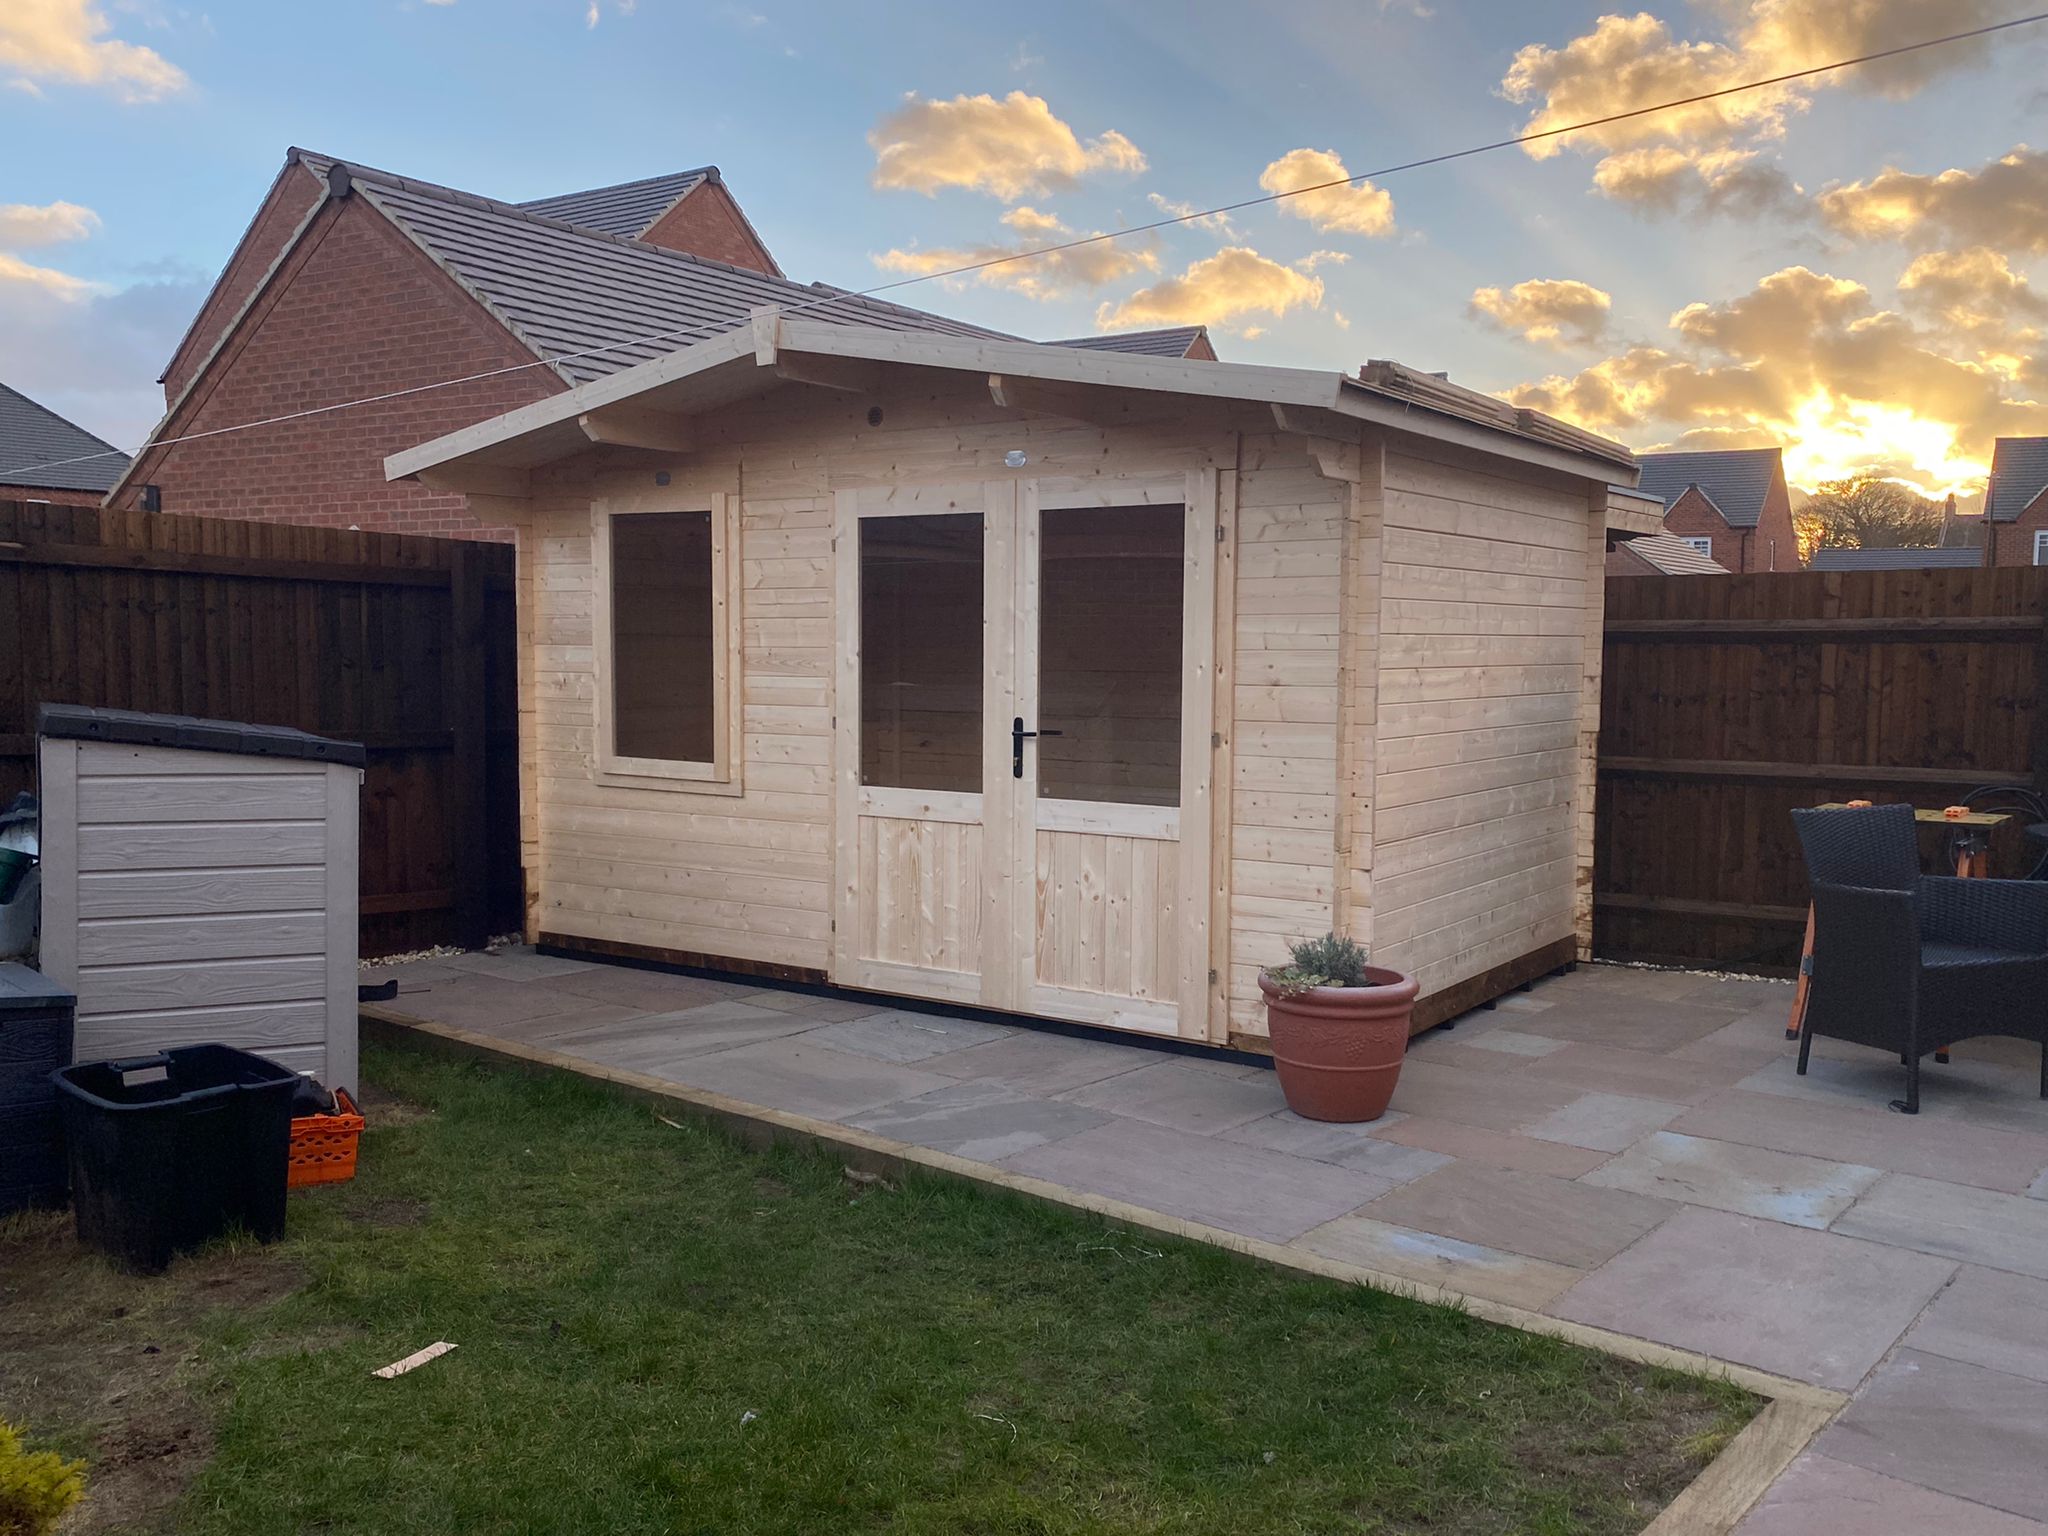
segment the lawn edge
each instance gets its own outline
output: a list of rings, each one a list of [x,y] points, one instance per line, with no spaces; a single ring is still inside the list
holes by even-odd
[[[1726,1380],[1767,1400],[1764,1408],[1644,1530],[1641,1536],[1725,1536],[1848,1400],[1849,1395],[1724,1359],[1607,1330],[1195,1222],[844,1125],[773,1108],[527,1044],[476,1033],[382,1006],[362,1004],[359,1016],[363,1040],[540,1073],[572,1076],[724,1128],[755,1148],[794,1143],[827,1148],[864,1173],[891,1174],[913,1169],[946,1175],[1054,1206],[1103,1216],[1148,1231],[1223,1248],[1284,1270],[1352,1283],[1424,1302],[1455,1306],[1482,1320],[1559,1340],[1629,1361]]]

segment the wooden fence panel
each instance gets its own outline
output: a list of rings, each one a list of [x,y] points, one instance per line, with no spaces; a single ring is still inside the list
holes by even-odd
[[[361,951],[368,956],[482,938],[520,925],[512,548],[505,545],[0,501],[0,699],[0,804],[33,784],[35,711],[44,701],[122,708],[288,726],[363,743],[367,750],[361,834]]]
[[[1980,784],[2041,785],[2048,766],[2044,612],[2048,614],[2048,568],[1995,569],[1738,575],[1724,578],[1629,577],[1608,582],[1596,832],[1595,951],[1601,956],[1789,972],[1796,963],[1808,892],[1789,811],[1850,797],[1942,807]],[[2016,824],[1993,838],[1994,873],[2022,874],[2030,859]],[[1929,833],[1922,852],[1934,869],[1942,839]]]

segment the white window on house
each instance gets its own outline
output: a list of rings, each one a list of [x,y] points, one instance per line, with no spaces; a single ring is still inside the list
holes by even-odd
[[[1711,538],[1700,536],[1681,536],[1683,541],[1701,554],[1711,557],[1713,552]]]
[[[2048,564],[2048,530],[2036,530],[2033,536],[2033,564],[2038,565]]]
[[[606,775],[702,781],[706,787],[733,785],[736,778],[738,648],[730,580],[735,567],[729,496],[715,495],[696,507],[618,510],[599,504],[593,526],[596,588],[593,618],[598,769]]]

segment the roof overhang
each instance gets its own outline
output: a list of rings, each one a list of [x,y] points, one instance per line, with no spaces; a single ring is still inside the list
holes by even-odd
[[[1616,485],[1609,485],[1606,507],[1606,526],[1611,532],[1626,538],[1656,534],[1662,531],[1666,508],[1660,497],[1637,489]]]
[[[754,313],[750,326],[589,383],[387,457],[387,479],[417,478],[440,489],[523,496],[526,472],[604,445],[683,449],[688,441],[678,422],[659,443],[661,421],[695,416],[793,382],[838,389],[871,389],[892,368],[918,368],[963,374],[963,386],[987,389],[999,403],[1048,410],[1050,401],[1093,399],[1105,416],[1114,416],[1119,393],[1267,405],[1281,421],[1290,409],[1336,425],[1349,421],[1420,436],[1603,484],[1636,478],[1634,455],[1620,445],[1550,424],[1572,440],[1547,440],[1493,425],[1343,374],[1071,349],[1045,344],[948,337],[806,320],[769,309]]]

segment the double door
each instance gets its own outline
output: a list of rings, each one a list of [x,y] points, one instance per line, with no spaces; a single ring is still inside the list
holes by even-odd
[[[1201,470],[1143,482],[1031,479],[841,491],[835,529],[836,694],[834,976],[846,985],[1150,1032],[1200,1037],[1207,1034],[1215,520],[1214,472]]]

